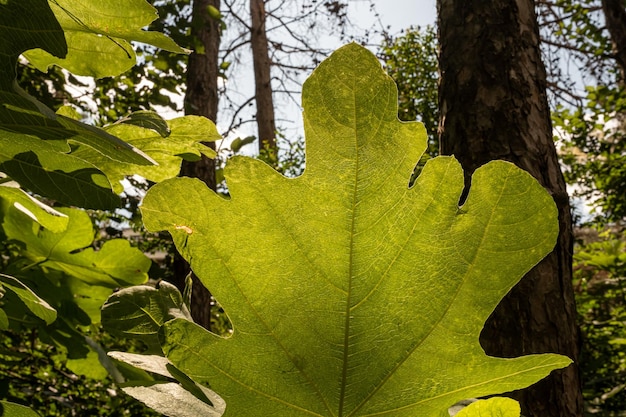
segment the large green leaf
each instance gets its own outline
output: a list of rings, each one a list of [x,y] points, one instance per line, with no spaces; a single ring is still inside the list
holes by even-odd
[[[113,193],[111,185],[107,177],[92,164],[80,158],[62,151],[63,142],[41,140],[35,137],[11,132],[4,132],[0,131],[0,171],[6,173],[23,187],[33,192],[63,203],[88,208],[114,209],[119,206],[120,200],[118,196]]]
[[[231,338],[219,338],[187,320],[174,319],[163,325],[163,352],[176,367],[201,383],[205,381],[227,402],[226,416],[264,415],[281,416],[447,416],[448,407],[461,399],[479,397],[524,388],[572,361],[555,353],[506,359],[486,356],[477,339],[486,319],[513,285],[553,248],[558,231],[556,207],[548,194],[532,177],[508,162],[492,162],[475,171],[467,200],[458,207],[465,180],[459,163],[449,156],[428,161],[411,189],[407,183],[427,144],[423,125],[397,121],[397,89],[371,53],[353,43],[338,50],[316,70],[304,85],[303,100],[307,147],[307,167],[301,178],[287,179],[259,161],[238,156],[228,162],[225,173],[231,198],[222,198],[197,180],[181,178],[164,181],[149,190],[142,208],[145,224],[151,230],[168,230],[192,268],[228,313],[235,330]]]
[[[104,0],[87,2],[83,0],[48,0],[51,8],[64,31],[68,49],[67,57],[51,54],[41,49],[33,50],[25,54],[31,63],[42,71],[55,64],[61,66],[78,75],[92,76],[98,78],[110,76],[116,76],[129,69],[136,63],[136,55],[130,42],[135,41],[153,45],[177,53],[187,52],[162,33],[142,30],[158,17],[156,9],[144,0]]]

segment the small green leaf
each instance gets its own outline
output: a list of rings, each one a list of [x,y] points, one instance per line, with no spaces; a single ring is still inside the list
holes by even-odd
[[[230,147],[233,152],[236,153],[244,146],[255,142],[257,137],[253,136],[249,136],[244,138],[243,139],[238,137],[234,139],[231,143]]]
[[[73,359],[72,358],[68,359],[65,365],[68,369],[78,375],[82,375],[94,379],[103,379],[107,377],[108,373],[106,369],[100,365],[97,352],[90,350],[85,357]]]
[[[513,399],[502,397],[496,397],[485,400],[479,400],[472,403],[458,412],[455,416],[458,417],[520,417],[521,411],[519,403]]]
[[[166,137],[170,135],[171,131],[167,123],[158,113],[151,111],[136,111],[116,122],[115,124],[127,124],[141,127],[146,129],[150,129],[156,132],[162,137]]]
[[[41,417],[38,413],[25,406],[5,401],[0,401],[0,417]],[[0,12],[1,15],[1,9]]]
[[[3,309],[0,308],[0,330],[8,330],[9,328],[9,319],[6,313]]]
[[[0,274],[0,282],[4,289],[12,292],[21,300],[31,313],[42,320],[47,324],[53,323],[57,317],[57,313],[55,309],[49,305],[46,301],[41,298],[25,285],[15,278],[4,274]]]
[[[220,11],[215,7],[211,5],[208,5],[207,8],[207,12],[212,19],[216,20],[220,20],[222,19],[222,15]]]
[[[158,346],[158,332],[164,323],[175,318],[180,318],[193,321],[180,293],[174,285],[162,281],[157,288],[146,286],[135,286],[122,289],[111,295],[102,307],[102,317],[101,321],[105,329],[110,332],[125,337],[138,338],[144,341],[148,346]]]
[[[80,121],[82,118],[81,114],[78,111],[75,107],[67,105],[60,107],[56,112],[57,115],[60,115],[68,118],[73,120]]]
[[[202,143],[222,139],[213,122],[205,118],[197,116],[187,116],[167,121],[169,134],[165,138],[153,129],[123,123],[110,126],[107,131],[125,140],[151,157],[158,164],[149,166],[143,166],[120,163],[104,156],[87,147],[81,147],[71,154],[75,157],[90,161],[107,175],[116,192],[122,192],[123,188],[120,182],[125,176],[136,174],[154,182],[159,182],[177,176],[183,159],[199,159],[202,154],[213,159],[215,151]]]
[[[12,182],[0,184],[0,198],[5,200],[10,205],[22,212],[45,228],[53,232],[60,232],[66,229],[68,222],[68,216],[41,202],[19,188],[16,183]]]

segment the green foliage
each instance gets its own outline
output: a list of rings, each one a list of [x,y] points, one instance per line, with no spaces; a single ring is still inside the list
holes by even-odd
[[[175,53],[144,44],[135,44],[135,52],[139,58],[137,64],[130,70],[116,77],[111,77],[95,80],[95,86],[89,97],[96,105],[84,101],[78,104],[84,113],[93,118],[97,124],[112,123],[124,117],[130,112],[142,110],[155,110],[155,106],[178,112],[182,111],[182,106],[172,99],[172,95],[181,96],[185,94],[185,74],[188,55]],[[151,1],[161,17],[150,24],[147,29],[167,34],[178,44],[190,49],[194,49],[194,41],[189,35],[189,28],[191,24],[191,0],[169,0],[165,1]]]
[[[64,366],[64,355],[56,348],[40,341],[33,332],[24,333],[2,332],[0,336],[0,397],[22,406],[26,405],[43,417],[82,416],[131,417],[141,416],[147,417],[159,415],[125,394],[109,379],[93,379],[75,374]],[[118,349],[136,350],[132,343],[121,343],[101,334],[97,339],[99,343]],[[17,415],[9,413],[4,415],[10,417]]]
[[[180,252],[227,311],[235,329],[231,338],[217,337],[184,318],[166,321],[161,329],[163,352],[173,365],[199,383],[208,385],[227,401],[226,415],[247,415],[254,409],[269,415],[368,415],[375,414],[443,416],[455,401],[523,388],[571,361],[558,355],[537,355],[508,359],[486,357],[477,339],[484,322],[507,291],[552,248],[557,231],[556,211],[550,197],[530,176],[507,162],[493,162],[476,171],[467,201],[459,208],[464,174],[455,159],[441,156],[428,162],[411,189],[407,182],[427,143],[422,124],[397,121],[397,91],[392,80],[385,75],[375,57],[359,46],[349,45],[332,54],[305,83],[303,98],[307,143],[307,168],[302,176],[288,180],[260,161],[235,156],[225,169],[231,199],[221,197],[196,180],[182,178],[163,181],[149,190],[142,208],[145,224],[150,230],[169,230]],[[130,311],[121,320],[136,316]]]
[[[235,156],[224,171],[232,198],[226,200],[192,179],[173,180],[183,159],[193,160],[213,153],[198,142],[218,138],[214,125],[200,118],[181,118],[168,123],[154,114],[139,112],[102,129],[79,122],[80,114],[68,108],[53,110],[25,93],[16,83],[19,54],[41,69],[57,64],[77,73],[99,76],[119,74],[135,62],[129,40],[181,52],[180,48],[162,34],[140,30],[155,18],[154,9],[142,0],[123,1],[25,0],[0,3],[0,93],[0,169],[5,175],[0,189],[2,250],[0,327],[33,335],[33,344],[46,340],[54,352],[54,369],[64,362],[72,372],[105,376],[94,364],[99,359],[118,380],[126,379],[124,391],[170,415],[249,415],[260,410],[269,415],[364,415],[377,414],[441,416],[454,401],[523,388],[571,361],[551,354],[508,359],[486,357],[477,340],[484,321],[507,291],[553,247],[557,227],[556,212],[549,196],[531,177],[506,162],[490,163],[475,173],[467,202],[458,207],[464,175],[454,158],[438,158],[428,162],[415,180],[408,181],[428,142],[422,125],[397,121],[397,91],[371,54],[356,45],[345,46],[324,63],[306,83],[304,97],[308,166],[300,177],[288,179],[261,162]],[[111,297],[112,289],[146,282],[150,262],[125,240],[94,241],[94,226],[83,210],[62,205],[101,209],[119,208],[120,179],[137,172],[158,184],[147,194],[143,214],[151,230],[167,230],[199,276],[225,306],[235,327],[230,338],[210,333],[191,322],[184,297],[167,283],[123,289]],[[117,353],[107,360],[99,343],[100,305],[109,296],[102,318],[112,329],[147,342],[154,352],[161,348],[166,357]],[[37,355],[2,351],[4,365]],[[165,73],[172,55],[145,59]],[[120,115],[125,103],[115,103],[99,119]],[[131,98],[137,92],[132,77],[123,80]],[[280,156],[269,154],[267,160],[280,166]],[[295,168],[287,164],[280,170],[296,176]],[[23,400],[12,383],[11,398]],[[82,414],[96,414],[89,407],[79,409]],[[44,202],[37,203],[30,195],[39,194]]]
[[[136,62],[135,52],[129,41],[141,42],[180,54],[186,51],[162,33],[141,30],[158,17],[156,9],[144,0],[106,0],[86,3],[82,0],[53,0],[48,3],[63,30],[67,44],[67,56],[61,56],[54,51],[50,52],[40,49],[34,49],[25,53],[26,58],[37,68],[42,71],[53,65],[61,66],[74,74],[99,78],[118,75],[134,66]]]
[[[6,240],[14,245],[1,270],[10,275],[4,276],[0,281],[7,292],[2,300],[2,307],[8,319],[8,327],[16,331],[27,331],[38,328],[40,337],[55,345],[67,355],[69,367],[77,372],[81,369],[93,376],[104,376],[103,370],[99,365],[97,351],[79,329],[99,323],[100,319],[100,306],[117,287],[141,284],[146,281],[150,262],[138,249],[131,248],[128,241],[120,239],[106,241],[98,251],[93,249],[94,231],[91,220],[85,212],[77,209],[58,208],[69,220],[66,231],[55,233],[48,231],[18,210],[7,207],[2,218],[1,231]],[[10,297],[9,290],[20,299]]]
[[[542,46],[544,62],[547,67],[550,84],[549,89],[555,99],[562,103],[574,104],[578,98],[573,77],[582,77],[586,84],[593,79],[607,85],[615,83],[616,68],[612,59],[612,42],[607,30],[600,0],[556,0],[549,2],[537,2],[537,8],[538,18],[543,42]],[[576,67],[579,73],[573,74],[568,72],[568,67]]]
[[[584,395],[587,402],[589,411],[595,414],[610,415],[626,410],[626,386],[623,381],[626,374],[626,354],[624,347],[626,340],[626,246],[621,233],[607,232],[602,233],[599,240],[580,245],[577,250],[575,262],[575,285],[581,330],[584,335],[581,362],[581,368],[584,384]]]
[[[626,218],[626,202],[624,198],[626,191],[625,179],[626,145],[625,135],[626,129],[626,89],[620,86],[613,88],[601,86],[596,88],[587,87],[586,106],[572,110],[562,106],[552,113],[553,123],[563,144],[562,151],[562,159],[565,166],[565,178],[571,184],[576,184],[575,194],[594,205],[597,210],[595,220],[602,222],[619,222]]]
[[[438,47],[436,29],[430,25],[424,29],[410,27],[399,36],[395,38],[386,38],[380,49],[379,56],[384,62],[385,69],[399,87],[399,100],[398,117],[404,121],[421,121],[425,126],[428,136],[428,154],[435,157],[438,152],[438,134],[437,130],[439,121],[438,98]]]
[[[85,210],[60,207],[66,205],[99,209],[114,209],[120,206],[121,179],[139,172],[153,182],[178,175],[182,159],[198,160],[202,154],[213,156],[212,150],[199,143],[219,138],[213,123],[197,117],[180,118],[168,123],[154,113],[142,112],[129,115],[115,124],[102,129],[77,121],[80,117],[73,108],[59,108],[56,113],[20,88],[16,82],[18,57],[23,54],[42,70],[55,63],[78,73],[98,76],[119,74],[136,60],[128,41],[140,41],[177,52],[184,51],[163,34],[145,31],[141,28],[156,18],[155,9],[143,0],[123,1],[24,0],[0,3],[0,35],[5,41],[0,44],[0,166],[2,181],[0,188],[0,236],[3,242],[0,287],[0,328],[32,333],[58,349],[59,360],[75,372],[101,378],[107,375],[99,362],[110,372],[117,371],[102,349],[89,335],[100,320],[100,307],[114,289],[146,282],[151,262],[126,240],[112,239],[101,244],[94,241],[94,225]],[[56,71],[52,83],[55,88],[62,88],[64,79],[73,79]]]

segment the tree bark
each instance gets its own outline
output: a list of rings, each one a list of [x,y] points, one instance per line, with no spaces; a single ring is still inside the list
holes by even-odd
[[[250,0],[251,28],[251,45],[255,80],[256,120],[258,129],[259,151],[263,151],[265,149],[269,151],[275,151],[276,147],[276,130],[274,110],[273,95],[271,84],[271,61],[269,55],[268,42],[265,23],[266,21],[265,0]]]
[[[186,93],[184,100],[185,114],[203,116],[216,122],[218,111],[218,86],[217,82],[219,72],[218,59],[220,40],[220,22],[210,17],[207,7],[212,6],[219,10],[220,6],[220,0],[193,0],[193,6],[191,28],[191,35],[195,45],[194,51],[189,57],[187,70]],[[191,309],[192,316],[197,323],[210,330],[211,324],[211,309],[213,302],[210,292],[203,286],[196,276],[192,274],[193,282],[192,286]],[[209,188],[216,190],[215,161],[202,155],[202,160],[195,162],[183,161],[180,175],[198,178],[205,182]],[[190,271],[189,265],[182,257],[177,256],[174,263],[176,286],[183,291],[185,284],[186,278]],[[214,142],[206,142],[205,145],[215,149]]]
[[[620,68],[621,78],[623,84],[626,80],[626,8],[623,0],[602,0],[602,6],[607,28],[610,34],[614,47],[615,58]]]
[[[579,337],[572,284],[572,224],[568,197],[553,141],[550,117],[546,94],[546,73],[540,57],[538,27],[532,0],[504,0],[495,2],[459,0],[438,0],[441,80],[439,90],[440,122],[440,148],[442,154],[454,155],[461,162],[466,174],[466,189],[470,184],[470,175],[480,166],[493,159],[508,160],[532,174],[553,196],[559,211],[560,234],[554,251],[525,276],[500,304],[487,322],[481,336],[481,343],[488,355],[504,357],[513,357],[527,354],[552,352],[564,354],[577,361],[579,352]],[[547,378],[528,389],[511,394],[522,404],[522,415],[541,417],[582,416],[582,396],[577,366],[573,365],[562,371],[555,371]]]

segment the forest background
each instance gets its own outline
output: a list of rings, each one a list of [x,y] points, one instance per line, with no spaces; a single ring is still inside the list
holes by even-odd
[[[364,30],[356,27],[344,2],[310,2],[296,1],[284,2],[154,1],[160,16],[150,27],[166,34],[183,47],[196,51],[190,55],[136,43],[137,64],[121,75],[86,81],[54,66],[45,74],[37,70],[47,67],[46,61],[33,54],[18,62],[18,85],[50,108],[97,126],[125,129],[124,124],[150,126],[157,131],[197,128],[186,121],[171,126],[146,110],[171,111],[208,117],[221,128],[202,137],[231,136],[228,142],[186,145],[171,164],[183,163],[183,174],[201,178],[212,188],[227,194],[222,165],[235,153],[254,154],[288,176],[298,176],[305,167],[303,139],[290,130],[290,122],[280,110],[285,102],[300,103],[300,88],[305,77],[331,52],[320,39],[333,36],[339,44],[355,40],[373,50],[399,86],[399,118],[423,121],[429,136],[429,156],[439,154],[438,126],[439,122],[437,28],[413,27],[394,34],[376,20],[376,5],[370,7],[376,25]],[[610,1],[539,1],[535,4],[542,37],[542,56],[548,72],[547,87],[555,139],[563,171],[572,195],[591,205],[592,212],[574,212],[576,228],[573,283],[582,338],[580,362],[586,413],[593,415],[624,415],[626,408],[626,360],[622,347],[626,343],[623,234],[624,206],[623,136],[624,128],[624,63],[619,35],[625,31],[623,3],[612,11]],[[129,175],[122,196],[123,210],[88,210],[90,219],[76,217],[78,235],[86,231],[90,241],[70,244],[69,252],[113,247],[116,238],[127,237],[140,251],[152,254],[152,263],[136,260],[140,275],[121,275],[104,286],[100,271],[90,271],[96,284],[90,288],[73,280],[62,295],[35,291],[39,297],[65,317],[53,323],[44,314],[16,325],[12,322],[3,333],[2,399],[28,404],[43,415],[149,415],[149,411],[122,393],[108,372],[94,364],[101,349],[141,351],[143,344],[119,338],[114,325],[108,332],[101,329],[99,307],[116,287],[141,283],[148,275],[154,284],[162,279],[173,282],[184,292],[192,278],[184,261],[177,256],[168,235],[145,232],[137,206],[151,182]],[[3,275],[30,269],[30,279],[56,268],[37,258],[21,233],[16,232],[5,205],[3,209]],[[228,334],[231,328],[221,307],[195,280],[191,312],[197,322],[218,333]],[[236,77],[244,67],[253,68],[254,94],[243,95]],[[45,201],[60,201],[62,205],[101,209],[54,194]],[[67,295],[92,291],[92,300],[74,305]],[[45,187],[11,176],[36,194],[47,195]],[[12,172],[10,160],[3,160],[2,171]],[[46,279],[57,280],[64,266]],[[16,287],[7,277],[3,282],[6,289]],[[4,203],[15,198],[3,189]],[[204,157],[214,152],[218,153],[215,160]],[[65,260],[53,259],[60,266]]]

